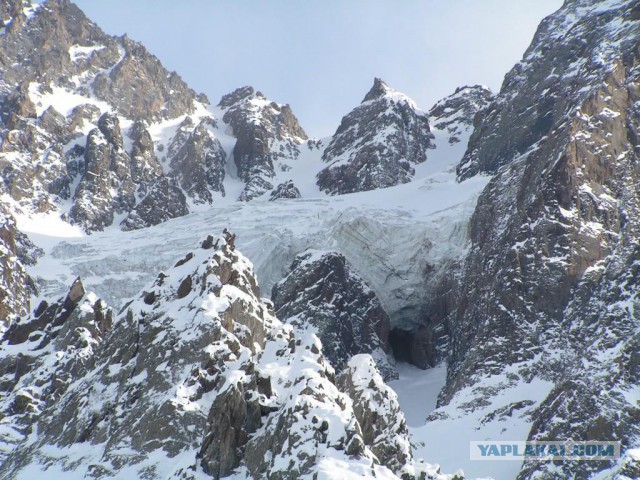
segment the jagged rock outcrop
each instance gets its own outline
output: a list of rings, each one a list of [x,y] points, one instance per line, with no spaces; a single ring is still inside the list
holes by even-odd
[[[99,231],[112,224],[115,214],[129,212],[136,204],[135,194],[136,186],[131,177],[131,160],[124,148],[118,117],[105,112],[98,121],[98,128],[92,130],[88,135],[84,156],[85,170],[75,194],[75,202],[70,212],[70,218],[75,222],[85,226],[90,231]]]
[[[428,475],[445,480],[428,465],[413,464],[409,445],[402,435],[381,443],[376,433],[387,434],[391,428],[403,434],[402,419],[391,391],[386,387],[369,356],[361,363],[367,367],[344,371],[339,382],[349,394],[339,392],[332,367],[324,359],[321,343],[311,330],[280,323],[273,315],[271,303],[259,300],[259,289],[250,264],[232,245],[233,234],[226,234],[228,241],[211,237],[156,278],[114,318],[112,328],[109,314],[99,321],[96,312],[105,308],[76,282],[65,299],[55,305],[38,307],[33,319],[9,333],[19,344],[2,343],[3,348],[45,349],[26,369],[15,363],[16,355],[4,355],[0,368],[4,368],[3,385],[11,393],[7,401],[30,407],[32,399],[21,401],[22,395],[54,392],[50,402],[39,395],[37,409],[29,409],[29,419],[14,412],[3,420],[20,434],[3,442],[5,455],[0,465],[0,477],[17,479],[57,470],[99,478],[131,477],[191,479],[228,477],[296,479],[314,475],[327,468],[339,475],[365,475],[398,480],[397,474]],[[381,421],[364,423],[373,408]],[[381,390],[372,396],[365,390],[370,383]],[[22,440],[29,431],[38,431],[27,440]]]
[[[389,319],[376,295],[346,261],[345,257],[337,252],[307,251],[297,256],[291,267],[289,275],[273,287],[272,297],[278,318],[298,326],[313,326],[324,347],[324,352],[328,360],[336,370],[340,371],[346,367],[349,358],[360,353],[367,353],[373,356],[385,379],[398,378],[393,363],[389,359],[390,350],[389,339],[390,324]]]
[[[413,165],[423,163],[427,158],[427,150],[431,147],[432,138],[427,115],[418,109],[411,99],[400,93],[395,91],[380,79],[376,78],[373,86],[360,105],[343,118],[329,145],[324,152],[322,160],[330,164],[317,175],[317,182],[320,189],[330,194],[343,194],[389,187],[410,181],[414,173]]]
[[[292,180],[290,180],[281,184],[280,184],[271,192],[270,196],[269,201],[275,201],[279,199],[290,199],[301,198],[300,192]]]
[[[57,211],[65,218],[82,226],[87,232],[102,230],[113,223],[114,215],[130,213],[139,199],[144,198],[150,187],[165,175],[155,155],[155,147],[147,126],[194,112],[197,102],[207,102],[204,97],[197,97],[175,73],[170,73],[141,45],[125,37],[119,38],[107,35],[85,17],[78,7],[66,0],[52,0],[35,5],[27,1],[4,4],[0,15],[8,26],[0,37],[1,76],[0,83],[1,128],[0,135],[0,191],[11,195],[13,208],[29,214]],[[206,179],[220,190],[221,176],[208,171]],[[62,210],[60,200],[73,199],[69,210]],[[79,99],[76,106],[58,100],[63,97]],[[119,129],[122,121],[134,123],[126,132]],[[74,193],[71,186],[80,183]],[[210,153],[199,151],[203,158]]]
[[[429,111],[428,116],[431,127],[440,130],[445,131],[448,136],[448,142],[451,144],[459,143],[473,131],[474,125],[474,120],[477,114],[488,106],[493,98],[491,90],[487,87],[479,85],[467,86],[457,88],[454,93],[438,101]],[[479,124],[480,119],[476,120]]]
[[[372,357],[366,354],[359,354],[349,359],[346,369],[337,377],[337,384],[340,390],[348,395],[354,403],[354,411],[362,430],[362,436],[365,444],[370,445],[372,451],[381,462],[400,476],[412,457],[409,432],[395,392],[386,384],[380,374]]]
[[[179,184],[195,203],[213,203],[212,192],[219,192],[224,195],[223,183],[225,172],[226,155],[219,141],[211,132],[208,127],[212,126],[210,118],[204,118],[194,129],[192,119],[187,117],[180,126],[169,148],[170,165]]]
[[[134,182],[140,184],[152,183],[163,176],[163,169],[155,154],[155,147],[152,139],[146,127],[145,122],[139,120],[134,123],[129,132],[129,136],[132,141],[132,148],[130,153],[131,163],[131,175]]]
[[[560,10],[543,21],[523,60],[507,75],[502,89],[477,126],[458,172],[461,181],[481,171],[495,175],[480,197],[469,227],[471,246],[459,277],[459,295],[452,305],[448,324],[453,348],[447,383],[439,404],[455,404],[461,391],[466,408],[490,409],[487,399],[499,393],[542,382],[550,388],[545,400],[537,403],[525,398],[533,406],[527,414],[532,420],[530,439],[621,440],[624,450],[638,445],[640,410],[636,401],[625,394],[638,386],[638,317],[636,309],[639,287],[637,278],[640,199],[637,193],[639,155],[638,148],[640,84],[640,4],[634,1],[598,1],[568,0]],[[609,462],[563,462],[556,464],[526,461],[518,478],[589,478],[595,471],[612,468],[611,479],[621,467]]]
[[[130,39],[126,35],[120,39],[124,55],[111,71],[98,74],[92,84],[92,88],[96,96],[114,106],[119,113],[129,118],[143,118],[147,119],[172,118],[192,112],[196,95],[175,72],[168,72],[156,57],[150,54],[143,45]]]
[[[7,0],[0,5],[0,28],[5,28],[9,26],[15,18],[18,22],[23,21],[24,14],[23,11],[23,4],[22,0]]]
[[[26,272],[23,263],[19,257],[19,244],[16,238],[18,234],[15,219],[4,208],[0,208],[0,334],[19,317],[27,314],[30,306],[30,296],[32,292],[33,285],[32,281]]]
[[[34,432],[33,427],[43,413],[60,399],[70,385],[81,378],[94,366],[96,349],[110,328],[113,320],[113,312],[99,299],[91,293],[86,293],[80,279],[76,279],[65,296],[50,304],[44,301],[28,316],[13,324],[4,334],[0,342],[0,423],[2,427],[0,435],[0,464],[4,464],[5,460],[14,453],[19,444]]]
[[[5,91],[24,81],[43,82],[49,88],[55,86],[76,88],[80,86],[74,77],[87,73],[89,77],[85,82],[96,96],[114,106],[118,113],[129,118],[143,118],[147,119],[172,118],[192,111],[195,95],[177,75],[164,69],[158,60],[141,45],[125,37],[119,38],[108,36],[97,26],[88,20],[79,8],[67,0],[52,0],[34,7],[28,2],[12,2],[1,15],[13,17],[12,25],[0,39],[0,51],[3,57],[3,74],[1,90]],[[28,17],[22,12],[23,8],[32,14]]]
[[[275,174],[276,164],[289,162],[298,158],[300,145],[304,143],[308,138],[288,105],[281,105],[269,100],[260,92],[255,92],[252,87],[242,87],[223,97],[218,105],[223,111],[223,121],[231,127],[237,140],[233,151],[238,177],[246,182],[246,186],[240,197],[240,201],[247,201],[260,196],[274,187],[271,182]]]
[[[173,178],[163,177],[152,185],[142,200],[138,203],[121,224],[122,229],[126,231],[140,229],[159,224],[173,218],[187,215],[189,211],[187,204],[187,200],[183,192],[176,184]]]

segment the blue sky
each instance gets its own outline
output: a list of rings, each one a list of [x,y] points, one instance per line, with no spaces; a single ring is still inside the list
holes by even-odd
[[[185,0],[75,0],[85,13],[108,33],[118,35],[125,33],[141,42],[171,70],[176,70],[194,90],[207,94],[212,103],[217,103],[220,97],[239,86],[252,85],[273,100],[290,105],[309,135],[318,137],[332,134],[345,114],[362,100],[376,76],[413,98],[422,109],[429,109],[434,102],[464,84],[484,84],[499,91],[504,74],[521,58],[541,19],[561,6],[562,0]]]

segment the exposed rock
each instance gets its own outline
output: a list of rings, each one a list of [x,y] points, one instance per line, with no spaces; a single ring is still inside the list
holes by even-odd
[[[0,26],[3,27],[10,25],[14,18],[21,18],[23,15],[23,0],[8,0],[0,4]]]
[[[24,21],[7,31],[0,39],[0,52],[3,57],[3,84],[10,85],[33,81],[56,82],[62,86],[67,85],[70,77],[88,71],[94,75],[98,71],[114,65],[120,60],[117,40],[104,34],[98,27],[87,19],[77,6],[65,0],[57,0],[41,4],[28,21]],[[91,65],[88,69],[87,61],[74,61],[69,52],[74,45],[96,45],[104,48],[94,51],[91,56]]]
[[[272,298],[278,317],[297,326],[314,326],[324,346],[324,353],[331,364],[339,371],[343,369],[352,356],[362,353],[371,353],[385,379],[397,378],[397,372],[388,357],[390,347],[388,342],[390,326],[388,317],[376,295],[353,270],[341,254],[334,252],[308,251],[298,256],[291,267],[289,275],[275,286],[272,293]]]
[[[507,75],[501,91],[477,125],[458,171],[461,181],[481,171],[495,175],[480,197],[469,227],[471,245],[458,279],[458,297],[451,305],[448,327],[452,340],[452,353],[446,385],[439,404],[465,408],[493,410],[492,401],[508,391],[523,391],[523,386],[543,385],[550,390],[546,399],[533,401],[532,397],[515,397],[535,405],[526,413],[532,422],[530,440],[573,439],[621,440],[624,449],[637,445],[640,436],[638,403],[619,393],[637,387],[638,319],[633,307],[638,297],[638,247],[640,201],[636,192],[640,176],[637,134],[640,124],[637,103],[640,98],[640,59],[637,47],[640,36],[640,3],[632,1],[621,2],[568,0],[560,10],[543,21],[522,62]],[[612,479],[617,473],[612,462],[571,462],[549,463],[526,461],[518,478],[590,478],[596,471],[612,468]]]
[[[102,230],[113,223],[114,213],[123,213],[132,209],[135,204],[135,186],[131,177],[131,161],[124,149],[118,118],[108,113],[101,116],[99,122],[99,129],[94,129],[88,134],[84,157],[85,171],[76,191],[75,196],[75,202],[70,212],[70,218],[75,222],[83,225],[88,232]]]
[[[329,165],[317,175],[317,182],[320,189],[330,194],[343,194],[388,187],[409,182],[414,174],[413,165],[425,162],[433,137],[426,114],[420,111],[408,97],[391,89],[386,83],[376,77],[373,86],[359,106],[345,116],[322,157]]]
[[[140,121],[136,121],[131,128],[129,135],[133,143],[130,155],[131,159],[131,170],[132,180],[137,183],[150,183],[160,178],[163,174],[163,170],[155,155],[155,151],[154,144],[144,122]]]
[[[29,82],[23,80],[7,97],[2,106],[3,107],[0,116],[10,130],[20,129],[23,120],[37,118],[35,107],[29,96]]]
[[[66,0],[52,0],[34,5],[27,1],[3,4],[0,14],[5,25],[9,25],[0,36],[0,55],[2,67],[0,82],[0,112],[4,130],[0,132],[0,190],[10,195],[27,214],[57,211],[89,232],[103,229],[113,223],[114,215],[132,212],[138,198],[144,198],[150,186],[164,174],[155,156],[153,141],[145,127],[149,123],[184,115],[194,110],[195,95],[176,74],[171,74],[140,45],[125,37],[117,38],[106,35],[74,5]],[[70,113],[56,111],[51,98],[70,94],[80,100]],[[130,132],[132,152],[124,151],[125,140],[119,124],[125,118],[135,120]],[[72,201],[69,211],[62,211],[60,199]],[[220,183],[221,179],[209,178],[210,183]],[[100,112],[106,102],[109,113]],[[82,177],[75,192],[71,188]]]
[[[74,131],[82,129],[86,123],[91,124],[97,122],[101,115],[100,109],[94,105],[90,104],[82,104],[73,108],[72,112],[69,116],[69,130]]]
[[[183,114],[192,112],[195,98],[195,92],[189,88],[175,72],[169,72],[164,68],[156,57],[150,54],[142,44],[132,41],[125,35],[121,40],[124,51],[124,56],[109,73],[102,73],[96,76],[92,86],[95,93],[100,99],[107,101],[116,107],[119,113],[129,118],[143,118],[147,119],[174,118]]]
[[[223,182],[225,174],[226,155],[219,141],[208,129],[209,119],[204,119],[189,133],[189,129],[193,124],[189,117],[183,122],[170,147],[170,165],[173,170],[173,174],[184,191],[197,203],[213,203],[212,192],[220,192],[224,194]]]
[[[435,366],[441,358],[437,349],[437,343],[433,337],[432,328],[429,326],[421,326],[412,331],[397,328],[391,330],[389,338],[390,345],[396,360],[410,363],[420,368],[425,369]]]
[[[42,114],[39,118],[39,122],[40,126],[54,137],[54,138],[63,139],[68,132],[66,118],[52,106],[49,106]]]
[[[18,257],[18,246],[16,240],[17,231],[15,220],[4,208],[0,208],[0,334],[19,317],[28,313],[30,306],[30,298],[32,283],[24,268],[23,264]]]
[[[255,168],[250,173],[248,176],[248,180],[244,189],[238,199],[238,200],[243,202],[252,200],[261,196],[273,189],[273,184],[264,178],[273,176],[271,174],[263,169]]]
[[[0,401],[4,425],[14,433],[12,443],[0,438],[1,453],[0,476],[8,478],[60,469],[70,474],[90,472],[94,478],[194,478],[194,472],[202,471],[216,479],[233,474],[242,478],[296,479],[315,475],[330,463],[337,474],[362,476],[374,471],[383,478],[398,479],[389,468],[401,474],[447,478],[412,462],[402,419],[390,389],[384,385],[369,356],[365,371],[360,367],[344,372],[340,381],[353,400],[336,388],[333,369],[325,362],[320,341],[312,332],[280,323],[270,312],[270,306],[259,299],[259,291],[250,263],[221,238],[208,240],[161,275],[124,308],[105,337],[104,333],[111,324],[102,306],[76,284],[64,301],[39,307],[35,318],[54,318],[42,330],[33,328],[23,348],[34,352],[27,357],[5,356],[0,362],[1,388],[10,394]],[[77,302],[60,328],[54,311],[65,314],[68,302]],[[187,278],[191,280],[189,292],[177,294]],[[62,448],[79,453],[70,456],[53,453]],[[373,396],[364,390],[373,381]],[[390,437],[383,441],[375,437],[376,432]]]
[[[346,368],[337,378],[337,387],[354,401],[353,409],[362,431],[362,438],[365,444],[369,446],[380,462],[400,476],[405,468],[411,461],[412,456],[409,432],[395,392],[386,384],[380,374],[372,357],[365,354],[359,354],[350,359]]]
[[[26,318],[12,324],[3,337],[3,341],[10,345],[20,344],[26,342],[34,332],[43,332],[49,328],[51,336],[56,336],[55,329],[63,324],[73,312],[85,294],[84,286],[78,277],[72,285],[66,297],[62,298],[57,302],[51,305],[41,304],[36,310],[36,314],[31,318]]]
[[[241,201],[248,201],[261,195],[274,188],[270,181],[275,175],[274,165],[279,162],[284,162],[297,159],[300,145],[308,139],[288,105],[281,105],[270,101],[259,92],[254,92],[253,87],[244,87],[222,97],[219,105],[224,111],[223,121],[231,126],[237,139],[233,152],[239,178],[245,181],[247,185],[240,198]]]
[[[487,87],[479,85],[458,87],[453,94],[444,98],[438,102],[430,109],[428,114],[430,123],[433,128],[446,131],[449,143],[454,144],[462,141],[462,137],[470,134],[473,130],[475,123],[479,123],[480,119],[475,120],[477,114],[483,110],[489,105],[493,98],[491,90]]]
[[[211,427],[203,442],[199,455],[202,459],[201,464],[204,471],[215,478],[221,478],[229,475],[239,466],[242,456],[242,450],[249,438],[261,424],[261,416],[260,405],[257,397],[252,397],[251,392],[246,392],[242,384],[231,384],[225,391],[217,395],[211,407],[207,421]]]
[[[113,312],[92,294],[85,294],[81,281],[76,279],[66,296],[49,305],[45,301],[29,316],[12,325],[0,341],[0,414],[3,422],[3,433],[0,437],[0,464],[4,464],[6,458],[16,451],[18,444],[34,431],[33,427],[42,413],[55,404],[73,382],[81,379],[94,365],[97,346],[112,326]]]
[[[272,191],[270,195],[269,201],[274,201],[280,199],[292,199],[301,198],[300,192],[291,179],[288,181],[278,185],[275,190]]]
[[[57,194],[64,198],[69,198],[69,185],[71,180],[68,174],[60,146],[51,135],[31,122],[24,125],[18,130],[6,130],[1,134],[0,157],[0,189],[18,203],[34,213],[48,212],[54,209],[55,205],[50,193]],[[39,160],[33,162],[34,157]]]
[[[189,213],[186,198],[182,191],[176,184],[175,180],[165,177],[163,177],[152,185],[142,200],[138,203],[127,217],[121,224],[123,231],[135,230],[159,224],[170,219],[186,215]]]

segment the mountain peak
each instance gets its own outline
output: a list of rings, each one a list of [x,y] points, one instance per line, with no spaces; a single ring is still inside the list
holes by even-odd
[[[365,102],[375,100],[384,96],[388,93],[394,90],[385,82],[379,77],[374,78],[374,83],[372,87],[362,101]]]
[[[254,88],[250,86],[245,86],[234,89],[234,91],[224,95],[223,96],[218,104],[219,107],[223,108],[227,108],[235,104],[252,96],[255,92]]]

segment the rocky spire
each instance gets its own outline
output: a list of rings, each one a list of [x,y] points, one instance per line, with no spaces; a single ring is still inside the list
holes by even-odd
[[[25,269],[23,263],[19,258],[17,237],[18,233],[14,217],[0,204],[0,325],[0,334],[19,317],[27,314],[30,307],[30,297],[33,284]]]
[[[300,326],[311,325],[317,329],[318,335],[323,344],[327,359],[337,371],[343,370],[352,356],[362,353],[374,355],[378,368],[387,380],[398,377],[394,363],[389,356],[391,352],[389,342],[390,321],[377,296],[340,253],[329,251],[325,252],[311,250],[298,255],[292,265],[289,274],[273,288],[272,297],[278,317],[285,321],[290,321]]]
[[[374,84],[364,98],[362,102],[366,102],[379,99],[389,93],[393,91],[388,85],[388,84],[381,79],[376,77],[374,80]]]
[[[429,120],[432,127],[438,130],[446,132],[449,144],[455,144],[467,140],[473,130],[476,119],[476,115],[487,107],[493,99],[493,94],[489,88],[481,85],[458,87],[454,93],[438,101],[428,112]]]
[[[343,194],[389,187],[409,182],[415,173],[413,166],[426,161],[427,151],[433,143],[427,116],[406,96],[391,89],[381,80],[376,78],[373,86],[361,104],[345,116],[321,158],[329,165],[317,175],[317,183],[320,189],[330,194]]]

